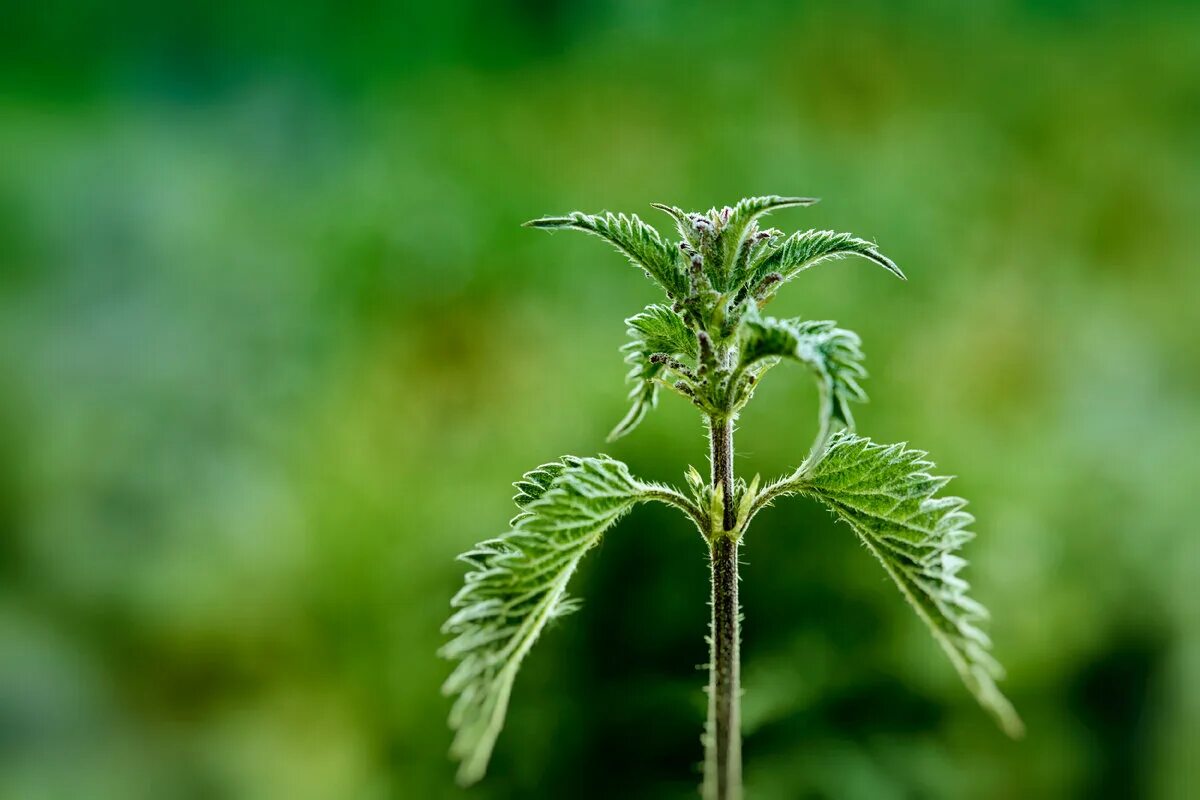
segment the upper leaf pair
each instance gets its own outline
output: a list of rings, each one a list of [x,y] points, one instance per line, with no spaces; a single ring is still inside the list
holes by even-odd
[[[527,225],[546,229],[567,228],[585,231],[610,242],[663,288],[672,305],[654,304],[626,321],[631,341],[622,349],[630,366],[631,409],[608,437],[613,440],[631,431],[656,404],[660,386],[665,385],[686,396],[708,414],[734,414],[751,395],[755,381],[779,359],[790,357],[814,369],[822,395],[821,427],[814,453],[835,426],[853,426],[848,403],[866,399],[857,381],[864,376],[857,337],[827,322],[765,319],[758,313],[784,283],[815,264],[850,255],[863,256],[903,279],[902,271],[870,242],[844,233],[810,230],[784,238],[780,230],[759,228],[760,217],[776,209],[815,204],[814,198],[773,196],[745,198],[734,206],[689,213],[676,207],[654,204],[674,218],[680,239],[674,246],[636,215],[575,213],[530,221]],[[730,376],[727,365],[738,367]]]
[[[611,441],[631,431],[656,404],[659,386],[665,385],[676,390],[707,410],[706,404],[737,412],[749,399],[755,385],[764,373],[782,359],[792,359],[809,367],[817,380],[821,401],[819,413],[820,429],[814,451],[821,446],[835,427],[854,428],[850,404],[868,399],[859,382],[866,377],[859,337],[853,332],[836,327],[835,322],[797,319],[783,320],[762,316],[754,309],[745,316],[737,338],[738,366],[731,374],[720,377],[720,385],[709,388],[706,377],[697,374],[698,347],[696,335],[678,314],[663,305],[651,305],[642,313],[627,320],[630,342],[622,349],[627,353],[626,360],[632,367],[627,378],[635,384],[630,394],[632,408],[608,437]],[[668,378],[673,375],[680,379],[672,383]]]
[[[574,229],[590,233],[608,241],[659,284],[671,301],[681,302],[707,289],[741,303],[749,294],[761,304],[766,302],[784,282],[821,261],[860,254],[903,279],[904,275],[892,261],[878,252],[874,244],[846,233],[813,230],[797,233],[784,239],[776,229],[759,230],[757,221],[767,213],[782,208],[813,205],[817,199],[773,195],[743,199],[732,207],[714,208],[705,213],[687,212],[673,206],[653,204],[674,218],[680,239],[673,247],[658,231],[635,215],[573,212],[564,216],[546,217],[530,221],[525,225],[547,229]]]

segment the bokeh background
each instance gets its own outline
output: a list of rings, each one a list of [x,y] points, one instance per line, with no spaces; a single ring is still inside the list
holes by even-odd
[[[698,781],[708,566],[691,528],[665,508],[637,510],[587,559],[576,584],[585,609],[544,635],[522,674],[488,780],[466,794],[453,786],[438,630],[463,571],[454,554],[504,529],[514,478],[561,453],[593,454],[624,410],[623,319],[657,298],[655,288],[594,239],[521,230],[524,219],[574,209],[652,212],[651,200],[704,209],[759,193],[816,194],[823,204],[774,216],[783,228],[830,227],[874,238],[911,276],[904,285],[864,262],[842,261],[805,274],[772,307],[778,314],[836,319],[862,334],[872,373],[859,428],[879,441],[907,440],[930,450],[979,518],[968,577],[995,616],[991,631],[1030,735],[1008,742],[979,710],[876,563],[825,513],[796,500],[762,515],[744,550],[746,775],[751,798],[1187,798],[1200,796],[1200,562],[1194,521],[1200,465],[1200,6],[1190,2],[724,3],[611,0],[407,4],[7,2],[0,35],[0,798],[688,798]],[[798,463],[811,437],[814,403],[805,374],[777,369],[741,421],[737,469],[771,476]],[[669,396],[634,435],[605,449],[649,478],[679,480],[686,463],[705,468],[703,431],[692,408]]]

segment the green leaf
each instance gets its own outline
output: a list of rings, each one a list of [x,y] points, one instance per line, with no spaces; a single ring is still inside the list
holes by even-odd
[[[850,402],[866,402],[867,397],[859,382],[867,373],[862,363],[864,358],[859,337],[854,332],[839,328],[831,321],[797,320],[780,320],[770,317],[762,317],[751,311],[743,322],[741,361],[743,368],[748,368],[761,361],[780,358],[793,358],[810,367],[816,376],[821,394],[821,415],[822,429],[827,429],[832,422],[853,430],[854,423]]]
[[[518,512],[508,533],[480,544],[459,558],[471,566],[463,587],[452,600],[454,612],[442,630],[453,637],[440,651],[443,656],[459,663],[442,688],[445,694],[456,696],[449,722],[456,733],[450,753],[461,762],[457,777],[465,785],[482,778],[504,720],[511,691],[520,664],[548,622],[577,609],[577,602],[566,597],[566,585],[584,554],[599,542],[601,535],[639,501],[658,500],[684,509],[698,524],[702,514],[687,499],[668,487],[640,482],[631,476],[625,464],[607,457],[579,458],[569,456],[531,471],[516,483]]]
[[[649,306],[642,312],[625,320],[630,342],[621,348],[626,355],[624,360],[631,366],[626,378],[635,384],[629,395],[632,405],[630,410],[609,435],[609,441],[617,439],[633,430],[657,402],[658,382],[667,368],[666,364],[653,362],[650,357],[659,353],[676,358],[696,359],[698,346],[695,335],[682,318],[667,306],[656,304]]]
[[[785,197],[777,195],[743,198],[734,207],[726,228],[740,234],[752,222],[764,215],[778,209],[792,207],[811,206],[820,201],[816,198],[802,197]]]
[[[792,197],[783,197],[776,194],[758,197],[744,198],[734,206],[722,233],[725,260],[732,274],[734,284],[740,284],[748,257],[756,247],[753,237],[758,233],[757,219],[775,210],[791,207],[810,206],[818,202],[818,198]]]
[[[687,289],[686,277],[681,265],[679,250],[663,239],[659,232],[636,215],[614,214],[607,212],[596,215],[574,212],[566,216],[541,218],[527,222],[525,226],[546,229],[573,229],[590,233],[608,241],[661,286],[671,298],[680,298],[686,295]]]
[[[667,214],[675,221],[677,230],[681,241],[695,243],[696,241],[695,237],[696,233],[688,218],[688,213],[682,209],[677,207],[659,203],[650,203],[652,207],[661,211]]]
[[[903,273],[895,263],[878,251],[874,243],[849,234],[830,231],[811,230],[794,234],[775,247],[768,250],[757,259],[751,270],[752,277],[749,283],[752,290],[757,288],[768,275],[776,274],[781,278],[769,288],[769,292],[762,300],[770,297],[780,286],[802,271],[823,261],[854,255],[863,257],[881,266],[901,279],[906,280]]]
[[[805,476],[796,477],[784,493],[774,488],[775,494],[796,492],[820,500],[853,529],[867,549],[876,556],[945,651],[967,687],[1007,733],[1017,738],[1024,730],[1019,716],[995,684],[1004,671],[990,653],[991,642],[976,624],[987,617],[986,609],[967,595],[969,585],[957,574],[967,562],[956,553],[974,535],[966,529],[975,519],[963,509],[967,502],[959,497],[937,495],[950,479],[929,474],[934,465],[925,459],[926,453],[899,445],[881,445],[846,432],[834,436],[825,455]]]

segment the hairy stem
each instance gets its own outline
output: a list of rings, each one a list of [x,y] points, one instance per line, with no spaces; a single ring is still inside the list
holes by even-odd
[[[725,499],[722,530],[711,531],[711,570],[712,580],[709,683],[708,690],[709,702],[703,795],[706,800],[738,800],[742,797],[741,775],[738,562],[738,542],[734,535],[733,460],[732,420],[727,417],[713,417],[709,420],[711,440],[712,487],[722,486]]]
[[[714,417],[709,419],[710,438],[711,483],[715,490],[718,485],[722,486],[724,501],[724,514],[723,525],[724,531],[731,531],[735,523],[735,511],[733,499],[733,431],[732,420],[727,417]],[[713,531],[714,538],[722,532]]]

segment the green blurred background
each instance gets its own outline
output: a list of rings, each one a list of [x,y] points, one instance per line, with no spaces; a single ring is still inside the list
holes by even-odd
[[[783,228],[829,227],[874,238],[910,275],[903,285],[862,261],[830,264],[788,287],[774,311],[836,320],[861,332],[872,373],[859,427],[873,438],[927,447],[979,518],[968,577],[995,617],[991,630],[1030,735],[1011,743],[976,706],[878,566],[828,514],[796,500],[762,515],[744,550],[746,775],[751,798],[1188,798],[1200,796],[1200,560],[1192,516],[1199,472],[1200,8],[1190,2],[736,3],[535,0],[422,4],[122,3],[9,1],[0,28],[0,798],[689,798],[698,781],[708,566],[701,542],[670,510],[639,509],[587,559],[576,584],[585,609],[546,634],[527,663],[487,781],[466,795],[453,786],[438,630],[463,571],[454,554],[504,529],[514,478],[561,453],[593,454],[624,410],[623,319],[657,298],[654,287],[593,239],[521,230],[523,219],[571,209],[652,212],[651,200],[704,209],[756,193],[817,194],[823,204],[774,216]],[[813,394],[802,370],[777,370],[741,420],[738,471],[773,476],[801,460],[812,434]],[[687,462],[705,468],[703,431],[692,408],[669,396],[638,432],[606,449],[645,476],[678,481]]]

